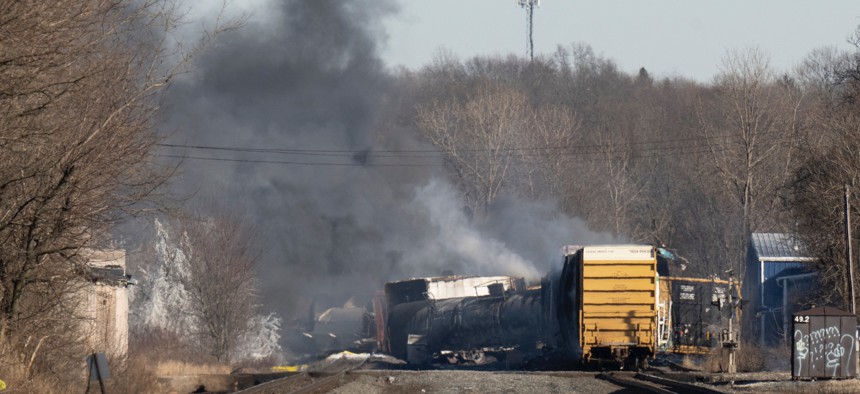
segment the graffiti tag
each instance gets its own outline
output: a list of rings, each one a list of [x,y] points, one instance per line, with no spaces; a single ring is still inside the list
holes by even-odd
[[[842,366],[847,367],[851,365],[850,360],[854,351],[856,339],[853,334],[843,334],[838,326],[831,326],[809,332],[805,334],[799,329],[795,330],[793,337],[795,364],[795,374],[800,375],[806,365],[813,374],[820,366],[824,368],[824,373],[835,377]]]

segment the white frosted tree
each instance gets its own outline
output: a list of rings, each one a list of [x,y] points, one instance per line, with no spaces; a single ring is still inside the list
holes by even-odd
[[[280,334],[281,318],[273,313],[261,314],[256,303],[256,282],[252,271],[256,257],[253,246],[234,240],[242,238],[241,231],[224,223],[227,217],[177,220],[169,225],[155,220],[156,236],[152,246],[152,259],[138,268],[139,285],[132,287],[131,296],[132,331],[162,330],[174,334],[195,348],[211,354],[221,361],[228,362],[269,357],[280,352]],[[246,258],[240,265],[235,259]]]

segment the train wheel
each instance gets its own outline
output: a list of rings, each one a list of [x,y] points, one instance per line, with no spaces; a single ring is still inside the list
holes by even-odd
[[[632,358],[631,370],[636,370],[637,372],[641,372],[645,370],[649,367],[649,365],[647,357],[645,358],[637,357],[633,359]]]

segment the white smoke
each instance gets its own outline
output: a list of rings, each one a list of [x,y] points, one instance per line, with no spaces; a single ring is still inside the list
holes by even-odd
[[[526,260],[508,248],[502,241],[488,236],[476,228],[464,211],[459,195],[449,183],[433,178],[426,184],[417,188],[412,206],[414,210],[424,215],[426,221],[431,227],[431,231],[407,260],[416,265],[455,261],[463,269],[469,270],[468,274],[507,275],[535,279],[541,275],[533,262]]]

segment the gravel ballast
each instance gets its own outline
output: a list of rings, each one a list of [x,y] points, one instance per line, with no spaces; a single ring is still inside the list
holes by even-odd
[[[595,378],[595,373],[577,372],[555,373],[551,375],[533,373],[433,370],[431,371],[355,371],[351,374],[357,375],[354,380],[332,391],[339,394],[358,393],[440,393],[463,392],[546,393],[616,393],[621,387]]]

